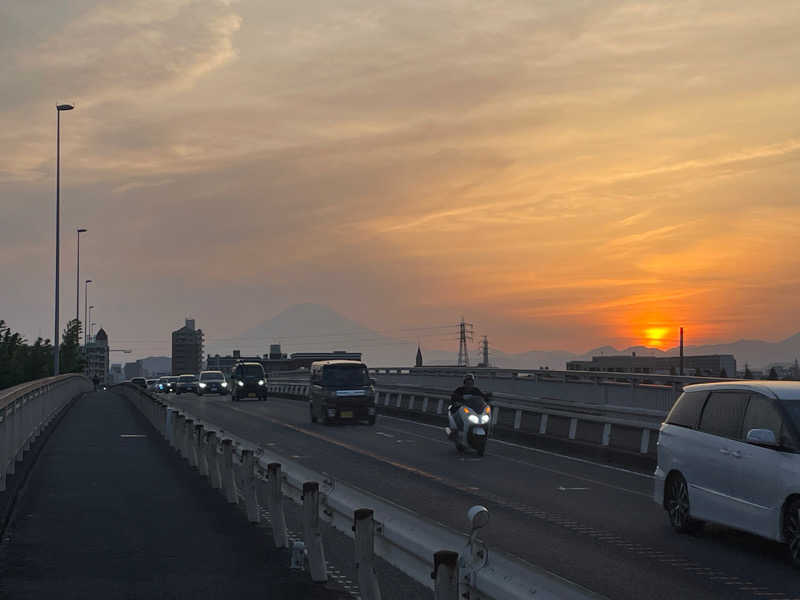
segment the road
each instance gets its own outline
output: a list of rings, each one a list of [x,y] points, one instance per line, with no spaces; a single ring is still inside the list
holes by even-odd
[[[486,457],[460,456],[438,427],[381,415],[376,426],[356,425],[327,426],[310,423],[306,403],[274,398],[266,402],[230,402],[229,397],[168,396],[171,403],[238,436],[397,503],[457,530],[466,530],[466,511],[472,505],[483,504],[491,511],[491,522],[481,534],[490,547],[509,552],[612,599],[766,598],[800,600],[800,574],[786,563],[782,545],[720,527],[708,527],[695,537],[674,534],[663,510],[652,501],[652,477],[647,474],[490,439]]]

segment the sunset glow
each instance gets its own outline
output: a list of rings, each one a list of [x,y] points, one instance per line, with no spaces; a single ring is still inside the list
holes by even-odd
[[[85,270],[96,282],[97,315],[111,336],[138,341],[143,354],[189,313],[197,318],[211,339],[228,339],[297,302],[319,302],[371,327],[415,327],[453,323],[463,314],[497,348],[518,353],[537,348],[583,351],[602,345],[676,346],[679,322],[695,344],[744,338],[778,339],[791,333],[800,286],[796,242],[800,221],[800,89],[793,64],[800,64],[797,1],[535,3],[521,0],[471,5],[460,2],[308,2],[84,0],[51,13],[26,2],[11,3],[9,19],[0,20],[0,51],[4,51],[0,116],[0,267],[6,280],[1,317],[34,339],[51,308],[55,102],[74,102],[77,108],[62,119],[62,227],[88,227],[82,246]],[[74,239],[64,237],[62,278],[74,282]],[[450,350],[453,342],[430,342]],[[64,287],[65,304],[75,291]]]

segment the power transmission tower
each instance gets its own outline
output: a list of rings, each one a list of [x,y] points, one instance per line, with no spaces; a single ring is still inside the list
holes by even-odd
[[[469,367],[469,359],[467,342],[473,340],[473,331],[474,325],[471,323],[465,323],[463,316],[459,324],[459,343],[458,366],[461,367]]]

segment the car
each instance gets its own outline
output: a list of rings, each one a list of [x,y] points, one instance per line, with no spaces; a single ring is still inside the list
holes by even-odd
[[[267,390],[267,377],[261,364],[256,362],[240,362],[236,364],[232,370],[230,386],[231,388],[231,401],[239,401],[243,398],[250,398],[262,400],[267,400],[268,395]]]
[[[156,390],[157,379],[146,379],[146,389],[149,391],[155,392]]]
[[[131,378],[130,382],[142,388],[142,389],[146,389],[147,387],[147,382],[145,378],[143,377],[135,377]]]
[[[178,376],[169,376],[165,378],[166,380],[163,392],[167,393],[173,393],[178,380]]]
[[[197,394],[202,395],[208,393],[227,394],[229,391],[229,387],[224,375],[221,371],[202,371],[200,374]]]
[[[363,362],[347,360],[328,360],[313,362],[310,369],[309,402],[309,410],[311,422],[320,422],[327,424],[337,421],[365,421],[371,425],[375,425],[376,415],[374,381],[370,378],[368,368]]]
[[[660,429],[657,446],[658,463],[655,473],[654,500],[666,510],[672,527],[682,533],[698,531],[705,522],[712,522],[788,544],[789,558],[794,567],[800,568],[800,382],[778,381],[743,381],[688,385],[675,403]]]
[[[159,378],[156,384],[156,393],[166,393],[171,390],[171,386],[169,381],[170,377],[164,376]]]
[[[177,381],[175,384],[175,394],[188,393],[196,393],[198,389],[198,377],[193,374],[185,374],[178,376]]]

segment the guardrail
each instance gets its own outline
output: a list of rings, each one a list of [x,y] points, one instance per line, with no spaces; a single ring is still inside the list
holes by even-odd
[[[668,411],[663,410],[569,402],[546,398],[527,398],[509,394],[495,393],[492,400],[492,427],[494,433],[542,436],[594,445],[605,448],[643,455],[655,456],[658,430]],[[444,390],[435,390],[413,386],[385,385],[378,382],[375,387],[377,408],[385,412],[397,412],[410,416],[446,419],[450,393]],[[306,399],[309,384],[293,381],[270,381],[269,393],[300,400]]]
[[[371,494],[325,475],[262,447],[223,431],[213,424],[198,419],[189,412],[172,407],[165,401],[129,384],[117,387],[148,419],[158,432],[232,504],[242,503],[249,521],[257,523],[266,516],[272,525],[273,543],[278,548],[291,548],[292,567],[306,569],[314,581],[327,581],[327,566],[320,526],[324,522],[353,539],[361,599],[380,600],[380,587],[374,568],[374,556],[378,556],[433,591],[436,600],[454,600],[464,598],[490,600],[585,600],[599,596],[539,568],[494,550],[490,553],[476,531],[487,523],[489,513],[482,507],[474,507],[470,513],[472,532],[467,537]],[[283,510],[285,498],[303,507],[303,539],[290,543]]]
[[[0,391],[0,492],[6,491],[6,477],[15,474],[17,463],[22,461],[25,453],[62,409],[79,394],[92,389],[92,384],[84,375],[66,374],[25,383]]]

